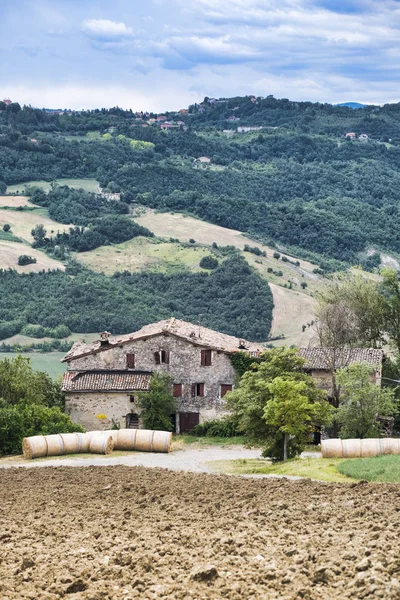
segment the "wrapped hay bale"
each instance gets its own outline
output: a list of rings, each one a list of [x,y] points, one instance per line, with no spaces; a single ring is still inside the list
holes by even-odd
[[[400,454],[400,439],[398,438],[384,438],[380,440],[383,451],[382,453],[385,454],[389,454],[396,455]]]
[[[64,454],[64,443],[62,438],[60,434],[54,434],[45,436],[47,444],[47,456],[58,456]]]
[[[80,433],[71,433],[67,434],[60,434],[64,444],[64,454],[72,454],[85,452],[89,452],[90,439],[86,434]]]
[[[45,436],[31,436],[23,439],[22,444],[23,455],[25,459],[32,459],[47,456],[47,442]]]
[[[116,441],[114,447],[117,450],[130,450],[132,451],[136,449],[135,447],[136,437],[138,430],[136,429],[122,429],[117,431]]]
[[[113,449],[113,438],[110,436],[103,433],[101,435],[93,436],[90,441],[89,449],[90,453],[104,454],[106,455],[111,453]]]
[[[383,440],[379,438],[368,438],[361,440],[361,455],[363,458],[370,457],[379,456],[385,453],[384,451],[384,447],[382,443]]]
[[[323,458],[330,458],[343,457],[342,439],[327,439],[321,441],[321,449]]]
[[[154,430],[137,430],[134,450],[139,451],[151,452],[153,449],[153,440]]]
[[[152,447],[152,452],[160,452],[169,453],[170,451],[172,440],[172,432],[158,431],[154,431]]]

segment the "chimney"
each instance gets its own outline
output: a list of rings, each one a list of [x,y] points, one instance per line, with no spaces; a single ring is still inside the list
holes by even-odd
[[[107,331],[106,331],[99,333],[100,339],[100,344],[101,346],[105,346],[109,344],[109,340],[111,333]]]

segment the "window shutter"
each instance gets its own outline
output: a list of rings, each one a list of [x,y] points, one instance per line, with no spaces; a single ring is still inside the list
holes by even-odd
[[[206,352],[205,350],[205,366],[211,366],[212,362],[212,352],[211,350],[207,350]]]
[[[165,351],[165,363],[168,364],[169,364],[169,361],[170,355],[169,351]]]
[[[223,398],[227,392],[233,391],[232,390],[232,385],[230,384],[221,384],[221,398]]]
[[[180,383],[174,383],[173,386],[173,397],[181,397],[182,395],[182,384]]]
[[[200,396],[204,396],[204,383],[197,384],[199,385],[199,393],[198,395]]]
[[[196,395],[196,385],[194,382],[191,387],[191,393],[192,397],[195,397]]]
[[[201,366],[205,366],[205,350],[201,350]]]
[[[154,352],[154,356],[155,362],[156,364],[160,364],[160,353],[158,352]]]
[[[126,355],[127,363],[127,368],[130,369],[136,368],[135,367],[135,354],[131,353],[129,353]]]

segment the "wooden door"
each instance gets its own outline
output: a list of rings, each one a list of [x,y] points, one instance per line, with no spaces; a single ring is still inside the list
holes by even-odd
[[[179,415],[180,433],[186,433],[191,431],[195,426],[199,424],[199,413],[187,412],[180,412]]]

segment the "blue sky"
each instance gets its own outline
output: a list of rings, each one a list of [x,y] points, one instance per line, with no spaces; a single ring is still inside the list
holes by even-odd
[[[141,0],[0,0],[0,96],[36,106],[82,108],[121,106],[125,108],[155,110],[180,109],[207,96],[259,95],[328,102],[356,101],[370,103],[396,102],[400,100],[400,0]]]

